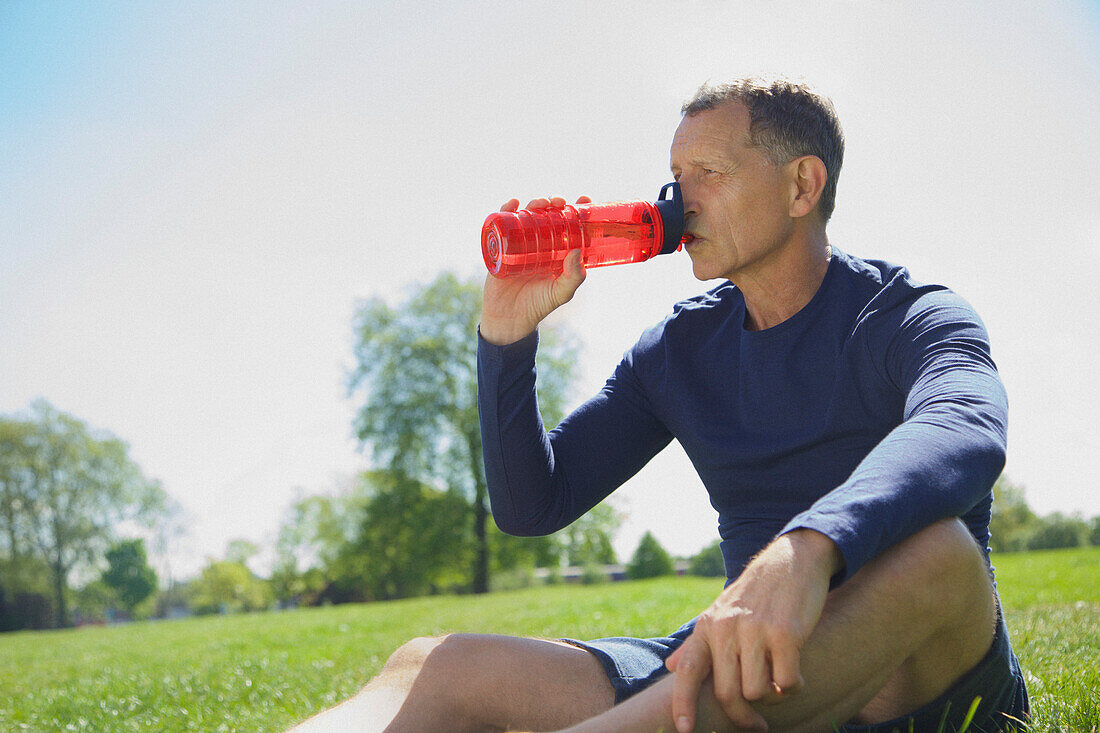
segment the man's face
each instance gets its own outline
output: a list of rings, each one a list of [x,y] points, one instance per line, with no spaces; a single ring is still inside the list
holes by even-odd
[[[699,280],[722,278],[734,280],[751,275],[754,269],[766,265],[790,239],[793,227],[789,206],[792,182],[788,170],[770,162],[762,151],[749,146],[749,113],[744,104],[729,102],[717,108],[684,118],[676,131],[671,148],[671,170],[682,189],[685,213],[685,229],[690,235],[685,248],[692,260],[694,273]]]

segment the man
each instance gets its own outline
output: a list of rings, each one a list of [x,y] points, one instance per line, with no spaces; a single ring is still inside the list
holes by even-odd
[[[826,234],[843,153],[843,136],[830,103],[799,84],[746,81],[702,89],[686,105],[671,147],[671,169],[683,192],[687,249],[697,278],[723,284],[680,305],[633,346],[602,390],[548,435],[538,419],[533,362],[539,322],[570,299],[586,276],[574,251],[557,279],[486,280],[479,348],[481,422],[493,513],[502,530],[517,534],[543,534],[565,526],[605,497],[675,438],[683,445],[717,507],[729,583],[709,609],[669,637],[582,642],[462,635],[416,640],[399,649],[365,691],[334,713],[373,731],[574,729],[580,731],[798,730],[956,730],[975,704],[970,730],[1000,730],[1026,715],[1028,697],[1000,615],[988,559],[990,487],[1003,466],[1007,406],[981,321],[968,305],[945,288],[916,283],[903,268],[856,258],[832,248]],[[561,206],[564,200],[535,200],[530,206]]]

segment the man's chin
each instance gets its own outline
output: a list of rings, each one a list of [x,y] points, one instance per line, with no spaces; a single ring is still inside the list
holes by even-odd
[[[725,277],[723,273],[718,272],[713,266],[708,266],[705,261],[697,260],[693,260],[693,276],[698,280],[704,282]]]
[[[705,281],[711,278],[707,269],[705,258],[695,254],[691,249],[686,249],[692,263],[693,276],[698,280]]]

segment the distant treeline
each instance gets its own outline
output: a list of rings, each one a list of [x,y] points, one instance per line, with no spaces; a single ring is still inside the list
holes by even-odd
[[[1010,552],[1077,547],[1089,545],[1100,545],[1100,515],[1087,520],[1079,514],[1067,515],[1059,512],[1038,516],[1027,504],[1024,488],[1011,482],[1006,476],[1002,475],[993,486],[994,500],[990,525],[991,537],[991,548],[996,552]]]

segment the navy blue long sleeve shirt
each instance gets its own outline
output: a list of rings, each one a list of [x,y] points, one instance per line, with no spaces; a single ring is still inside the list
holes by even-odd
[[[501,348],[479,339],[479,407],[489,493],[494,517],[503,531],[519,535],[549,534],[568,525],[632,476],[674,439],[679,441],[698,472],[718,514],[718,529],[728,578],[736,578],[749,560],[777,535],[804,527],[823,533],[838,545],[845,563],[838,584],[891,545],[941,518],[960,516],[980,545],[988,551],[991,487],[1004,464],[1008,406],[981,320],[967,303],[945,287],[916,283],[904,268],[835,251],[815,297],[801,311],[772,329],[748,331],[743,294],[730,282],[676,305],[671,315],[645,333],[627,353],[601,390],[547,434],[538,415],[534,363],[537,334]]]

